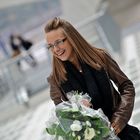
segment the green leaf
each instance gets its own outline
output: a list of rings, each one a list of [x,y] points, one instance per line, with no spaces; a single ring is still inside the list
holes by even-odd
[[[110,132],[109,128],[105,127],[101,128],[101,133],[103,137],[107,137],[109,134],[109,130]]]
[[[46,131],[51,135],[55,135],[55,131],[57,127],[56,123],[55,125],[54,123],[50,128],[46,128]]]
[[[62,136],[66,135],[62,128],[59,126],[61,125],[53,124],[50,128],[46,128],[46,131],[51,135],[58,135]]]

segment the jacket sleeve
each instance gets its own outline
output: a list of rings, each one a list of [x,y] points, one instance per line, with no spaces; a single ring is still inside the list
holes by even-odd
[[[118,107],[114,113],[112,117],[111,122],[116,124],[120,126],[120,130],[122,130],[128,122],[131,116],[133,110],[134,102],[135,92],[133,84],[128,78],[122,71],[116,62],[112,58],[110,55],[104,52],[104,57],[106,62],[105,62],[107,66],[107,72],[109,76],[110,79],[115,83],[118,88],[118,90],[121,96],[121,100],[118,106]]]
[[[50,75],[47,79],[50,85],[50,96],[54,103],[56,105],[62,102],[62,100],[66,100],[61,91],[59,87],[56,85],[51,76]]]

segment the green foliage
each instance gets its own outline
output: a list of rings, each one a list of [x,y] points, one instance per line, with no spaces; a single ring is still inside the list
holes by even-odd
[[[56,111],[56,114],[59,120],[59,124],[55,124],[55,122],[50,128],[46,128],[47,131],[50,135],[61,136],[65,139],[70,140],[78,140],[77,135],[78,135],[82,138],[84,138],[84,132],[86,128],[94,128],[95,132],[95,137],[91,140],[101,140],[109,135],[110,128],[107,127],[103,120],[96,116],[91,117],[91,116],[84,115],[80,112],[82,111],[76,111],[59,109],[59,110]],[[77,120],[81,122],[82,126],[82,130],[73,132],[70,127],[73,123],[74,120]],[[89,121],[91,123],[91,127],[90,127],[86,125],[86,121]],[[72,136],[72,133],[75,133],[75,137]]]
[[[108,120],[104,120],[106,119],[106,117],[101,110],[97,111],[93,109],[81,106],[83,105],[78,101],[82,101],[80,100],[88,97],[88,95],[86,94],[84,95],[76,93],[77,94],[72,95],[71,98],[71,104],[70,102],[62,104],[61,102],[60,106],[57,106],[56,111],[56,116],[58,120],[58,121],[53,123],[50,127],[46,128],[47,133],[48,133],[51,135],[55,136],[56,140],[104,140],[108,137],[109,137],[111,130],[107,125],[108,124]],[[103,117],[104,115],[105,119],[101,117]]]

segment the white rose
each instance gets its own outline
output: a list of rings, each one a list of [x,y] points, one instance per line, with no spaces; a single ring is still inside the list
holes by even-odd
[[[91,123],[88,121],[86,121],[86,125],[90,127],[91,127]]]
[[[84,133],[85,137],[85,140],[90,140],[95,137],[96,133],[95,135],[95,130],[92,128],[87,128]]]
[[[79,139],[77,140],[81,140],[81,136],[76,137]]]
[[[78,120],[74,120],[73,123],[75,124],[79,124],[80,126],[81,122]]]
[[[77,124],[73,123],[70,127],[72,131],[80,131],[82,128],[83,127],[79,124]]]
[[[60,136],[59,135],[58,140],[62,140],[64,139]]]

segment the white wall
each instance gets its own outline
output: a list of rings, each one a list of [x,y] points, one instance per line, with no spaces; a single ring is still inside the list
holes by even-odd
[[[78,23],[88,17],[94,15],[100,4],[101,0],[59,0],[61,1],[62,9],[62,13],[63,11],[62,17],[69,21],[73,23]]]

